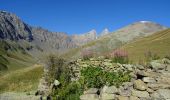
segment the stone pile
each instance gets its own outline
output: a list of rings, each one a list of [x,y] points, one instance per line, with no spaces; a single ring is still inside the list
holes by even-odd
[[[124,64],[116,64],[111,62],[111,60],[107,59],[95,59],[93,58],[88,61],[84,61],[80,59],[72,64],[72,68],[74,67],[73,71],[75,75],[76,72],[75,78],[76,76],[76,81],[80,76],[80,70],[85,67],[89,66],[96,67],[100,67],[104,70],[109,71],[115,71],[113,72],[120,71],[131,71],[130,76],[131,74],[131,80],[130,82],[126,82],[118,88],[114,86],[105,86],[99,89],[95,88],[91,88],[83,92],[85,93],[79,97],[82,100],[170,100],[170,60],[166,59],[166,58],[159,60],[154,60],[150,62],[147,66],[140,65]],[[75,79],[74,76],[73,79]]]

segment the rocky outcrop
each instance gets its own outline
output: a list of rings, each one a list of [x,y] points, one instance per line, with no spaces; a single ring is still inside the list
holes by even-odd
[[[31,31],[31,27],[30,26],[26,24],[22,21],[14,14],[8,12],[2,11],[0,11],[0,39],[6,39],[15,40],[24,39],[30,41],[34,40],[33,39],[33,35]]]
[[[0,39],[6,40],[17,41],[15,42],[21,41],[25,41],[23,43],[29,42],[26,44],[30,44],[33,45],[33,48],[37,48],[48,51],[53,49],[54,50],[64,50],[70,48],[76,47],[76,46],[71,37],[72,36],[68,36],[66,33],[60,32],[51,32],[45,29],[38,27],[33,27],[25,23],[18,17],[14,14],[8,12],[2,11],[0,11]],[[20,44],[22,44],[21,43],[17,43]]]
[[[106,35],[110,33],[108,29],[106,27],[99,35],[99,37],[105,36]]]
[[[100,67],[104,70],[108,71],[112,71],[111,70],[115,72],[120,71],[130,71],[131,80],[132,81],[123,83],[120,87],[110,86],[105,86],[99,89],[94,88],[96,89],[91,88],[85,91],[91,91],[89,92],[84,92],[84,94],[80,96],[80,100],[93,100],[91,99],[98,100],[169,100],[170,98],[170,73],[168,69],[170,60],[165,58],[160,60],[154,60],[150,62],[151,63],[145,66],[141,65],[124,64],[114,63],[110,61],[112,60],[106,59],[102,58],[104,57],[100,57],[98,58],[91,58],[90,60],[86,61],[79,59],[76,61],[70,63],[72,63],[70,66],[74,75],[72,75],[72,81],[78,80],[81,74],[79,70],[80,70],[85,67],[88,67],[89,65],[93,67]]]
[[[95,31],[94,29],[86,33],[78,35],[73,35],[72,38],[74,42],[75,43],[77,43],[75,44],[79,46],[85,44],[96,39],[97,37],[96,29]]]

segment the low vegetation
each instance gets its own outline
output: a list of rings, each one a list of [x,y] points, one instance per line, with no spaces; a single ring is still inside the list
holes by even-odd
[[[116,63],[124,64],[129,62],[128,55],[128,54],[125,50],[117,49],[118,50],[114,50],[111,54],[112,57],[113,55],[112,61]]]
[[[80,90],[80,86],[79,84],[75,82],[71,82],[70,75],[70,71],[65,60],[64,59],[57,56],[51,55],[47,57],[47,63],[49,72],[46,78],[47,78],[49,85],[53,83],[55,79],[56,81],[57,79],[60,83],[60,84],[57,88],[53,88],[52,92],[51,96],[52,95],[54,100],[73,100],[74,97],[74,100],[78,100],[79,98],[80,92],[81,94]]]
[[[159,32],[156,33],[150,36],[149,36],[139,39],[136,40],[121,47],[121,49],[123,49],[127,51],[129,55],[129,60],[131,60],[135,62],[138,62],[140,60],[144,60],[144,62],[147,61],[148,57],[146,57],[146,53],[150,52],[152,55],[151,59],[152,58],[153,59],[162,58],[166,57],[165,56],[170,54],[170,45],[169,47],[170,41],[170,29],[169,29]],[[148,55],[149,57],[150,55]],[[149,58],[149,59],[151,58],[150,57]]]
[[[5,92],[11,91],[16,92],[24,92],[36,90],[39,82],[39,80],[42,76],[43,71],[43,67],[40,65],[34,65],[34,66],[19,70],[14,71],[4,75],[0,77],[1,82],[0,83],[0,93]]]
[[[129,72],[110,72],[102,70],[100,67],[96,67],[90,66],[82,69],[81,72],[81,77],[79,80],[75,81],[71,81],[71,75],[70,77],[71,70],[68,66],[67,61],[66,61],[62,58],[51,55],[48,58],[47,63],[49,71],[49,75],[48,73],[47,77],[49,84],[49,85],[53,83],[55,81],[53,80],[58,80],[60,83],[60,85],[52,89],[52,93],[51,94],[54,100],[79,100],[80,95],[82,94],[85,89],[90,88],[100,88],[104,86],[104,85],[108,85],[109,86],[114,85],[118,87],[124,82],[130,81],[130,77]],[[87,60],[85,59],[84,59],[85,61]]]
[[[124,82],[130,81],[130,79],[129,72],[110,72],[102,70],[100,67],[90,67],[92,66],[88,67],[84,69],[81,71],[82,79],[84,83],[83,84],[86,89],[86,87],[89,88],[100,88],[104,86],[104,85],[108,85],[109,86],[114,85],[118,87]]]

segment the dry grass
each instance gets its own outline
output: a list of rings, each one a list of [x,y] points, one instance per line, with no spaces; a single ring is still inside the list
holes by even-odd
[[[17,70],[6,74],[0,77],[1,82],[0,83],[0,93],[5,92],[13,91],[18,92],[22,92],[35,90],[37,87],[39,80],[40,79],[43,72],[43,67],[40,65],[36,65],[23,69]]]
[[[129,56],[130,60],[134,61],[135,62],[136,62],[140,60],[145,60],[145,55],[143,55],[149,51],[156,54],[161,57],[163,57],[170,54],[170,29],[168,29],[163,31],[162,31],[147,37],[143,38],[137,40],[127,44],[120,48],[126,49],[124,50],[128,51]]]

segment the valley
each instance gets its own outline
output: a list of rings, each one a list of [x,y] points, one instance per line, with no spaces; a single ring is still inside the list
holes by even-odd
[[[4,11],[0,11],[0,89],[0,100],[6,96],[11,94],[10,100],[16,96],[14,95],[24,94],[20,96],[32,100],[42,98],[46,98],[49,96],[55,100],[87,100],[88,96],[92,100],[154,100],[159,100],[170,99],[169,94],[163,94],[159,91],[170,93],[169,90],[170,80],[165,74],[169,77],[170,57],[170,30],[169,28],[154,22],[148,21],[141,21],[135,22],[112,32],[110,32],[106,27],[101,33],[97,33],[95,29],[81,34],[68,35],[66,32],[52,32],[41,27],[35,27],[27,24],[16,15],[12,13]],[[160,77],[156,77],[155,75],[160,75]],[[155,96],[157,93],[160,97]],[[109,90],[110,86],[113,90]],[[32,99],[29,95],[34,97]]]

